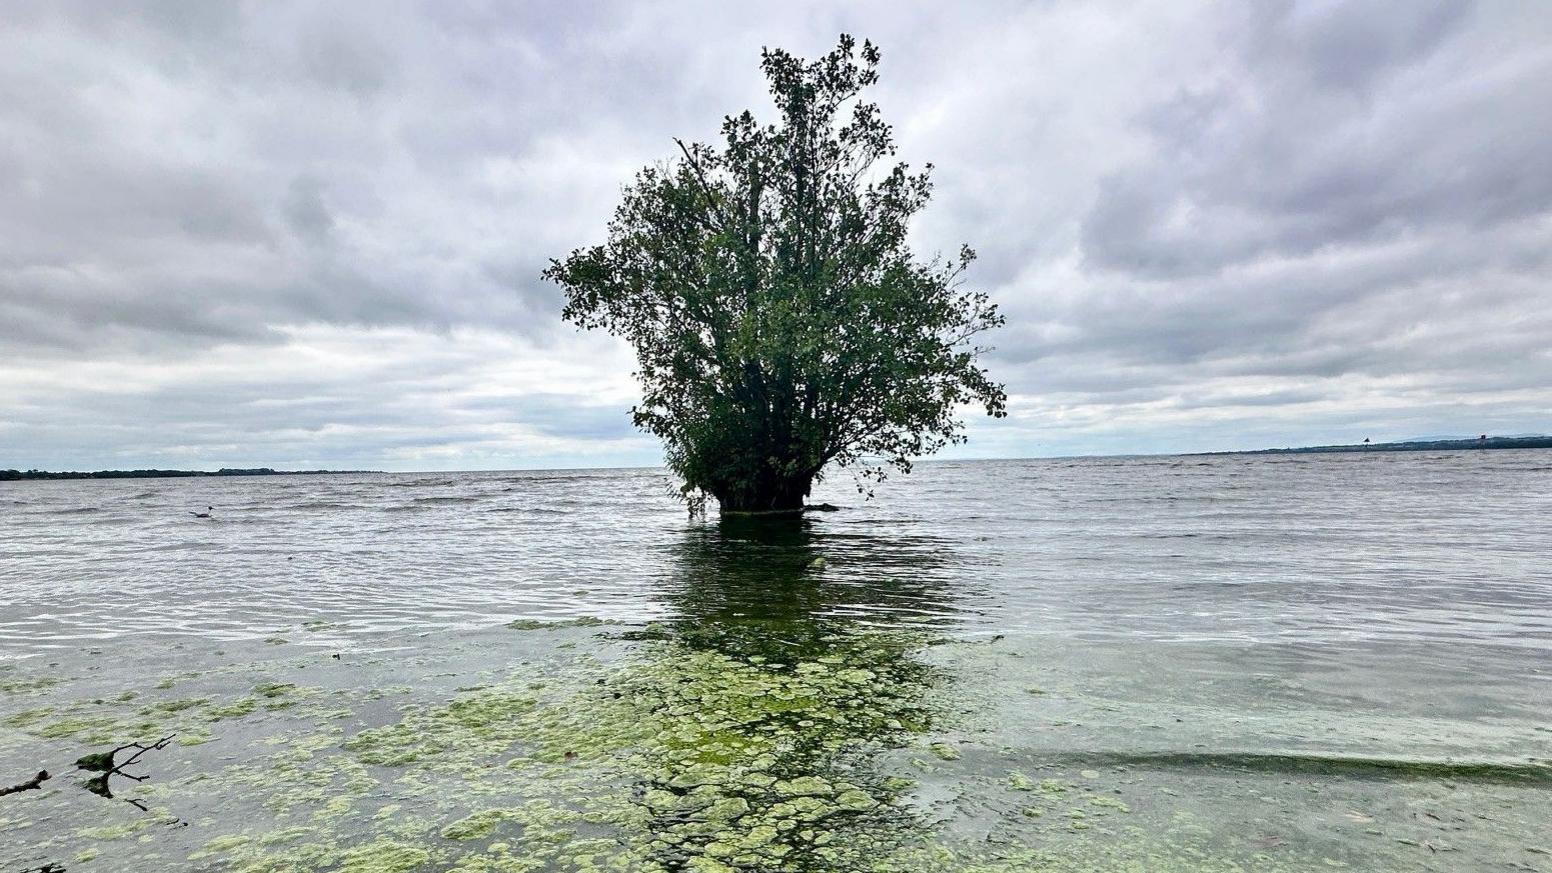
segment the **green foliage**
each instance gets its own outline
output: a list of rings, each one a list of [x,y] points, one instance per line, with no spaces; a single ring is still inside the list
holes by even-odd
[[[909,221],[930,200],[929,166],[915,173],[903,162],[883,169],[878,160],[895,154],[891,129],[859,94],[877,81],[878,49],[843,35],[836,50],[811,63],[777,49],[763,51],[762,63],[781,121],[761,126],[748,111],[723,120],[721,148],[680,142],[680,158],[639,172],[616,211],[605,244],[576,250],[543,274],[568,292],[564,316],[584,328],[602,328],[629,341],[636,351],[644,399],[632,412],[635,424],[663,439],[668,464],[684,481],[684,494],[711,493],[727,511],[800,509],[812,483],[830,463],[860,466],[864,475],[880,479],[888,466],[908,473],[912,459],[964,439],[958,409],[973,403],[995,417],[1005,415],[1006,392],[978,366],[973,337],[1003,322],[985,294],[962,289],[961,276],[975,255],[967,246],[953,259],[918,260],[906,245]]]

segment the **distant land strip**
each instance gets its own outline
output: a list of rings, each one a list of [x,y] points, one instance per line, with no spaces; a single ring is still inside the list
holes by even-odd
[[[1438,440],[1420,440],[1380,443],[1367,443],[1253,450],[1233,452],[1212,452],[1196,453],[1204,455],[1255,454],[1341,453],[1350,452],[1385,452],[1483,449],[1552,448],[1552,436],[1546,435],[1515,437],[1490,437]]]
[[[1491,437],[1437,440],[1416,440],[1381,443],[1368,443],[1190,453],[1197,456],[1216,456],[1220,455],[1427,451],[1481,449],[1552,448],[1552,435]],[[54,472],[33,469],[24,471],[9,469],[0,470],[0,481],[41,480],[166,478],[361,474],[384,472],[375,470],[310,470],[284,471],[263,467],[259,468],[224,468],[214,471],[152,469]]]
[[[33,469],[24,471],[12,469],[0,470],[0,481],[41,480],[178,478],[296,475],[330,475],[372,473],[382,471],[356,470],[320,470],[281,471],[265,467],[261,468],[223,468],[216,471],[146,469],[127,470],[77,471],[52,472]]]

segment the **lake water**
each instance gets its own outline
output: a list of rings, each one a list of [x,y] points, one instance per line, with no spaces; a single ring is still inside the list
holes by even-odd
[[[865,502],[843,474],[814,495],[843,508],[786,524],[687,519],[661,470],[621,470],[0,483],[0,789],[48,769],[40,788],[0,797],[0,870],[418,871],[669,870],[1218,871],[1552,870],[1552,450],[1128,458],[924,463]],[[79,756],[172,736],[95,795]]]

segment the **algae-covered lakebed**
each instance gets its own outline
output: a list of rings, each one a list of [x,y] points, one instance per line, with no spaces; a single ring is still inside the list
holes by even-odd
[[[694,522],[652,508],[600,518],[522,510],[580,493],[618,493],[622,506],[661,484],[645,472],[522,483],[518,475],[215,484],[256,506],[252,519],[191,532],[129,518],[95,529],[78,514],[47,514],[106,484],[142,505],[179,499],[142,483],[45,483],[6,530],[0,586],[8,629],[0,665],[0,789],[49,776],[0,798],[0,872],[53,871],[951,871],[1552,870],[1552,725],[1544,611],[1524,596],[1543,581],[1511,524],[1470,544],[1508,586],[1460,605],[1454,615],[1498,613],[1497,625],[1453,620],[1444,600],[1379,589],[1380,563],[1355,576],[1364,555],[1386,551],[1377,530],[1283,538],[1284,559],[1245,544],[1200,545],[1237,484],[1287,512],[1288,478],[1339,496],[1358,468],[1256,468],[1216,460],[1207,468],[929,467],[885,507],[866,505],[791,525]],[[966,478],[993,474],[1009,484],[1025,473],[1073,483],[1062,493],[1028,489],[1012,518],[974,518]],[[1366,598],[1371,626],[1345,619],[1338,585],[1322,626],[1310,589],[1253,590],[1296,572],[1341,577],[1348,598]],[[1402,568],[1482,576],[1455,546],[1417,542]],[[1400,471],[1473,488],[1510,472],[1404,462]],[[297,505],[360,506],[320,520],[302,537]],[[1198,495],[1200,506],[1146,509],[1149,482],[1160,495]],[[123,581],[87,589],[67,580],[116,568]],[[1030,588],[1053,571],[1078,582],[1055,594]],[[1117,477],[1133,486],[1127,506],[1108,506]],[[1531,501],[1498,481],[1495,499]],[[32,592],[60,577],[51,601]],[[70,536],[78,551],[50,556]]]

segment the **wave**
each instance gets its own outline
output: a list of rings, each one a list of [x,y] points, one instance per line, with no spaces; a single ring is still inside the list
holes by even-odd
[[[1105,753],[1058,756],[1074,763],[1101,766],[1139,766],[1172,769],[1213,769],[1282,774],[1311,774],[1412,780],[1419,779],[1552,785],[1552,762],[1506,762],[1392,758],[1299,753],[1224,752],[1219,753],[1152,752],[1148,753]]]
[[[506,478],[499,480],[507,483],[522,484],[590,480],[596,480],[602,477],[596,474],[548,474],[540,475]]]

